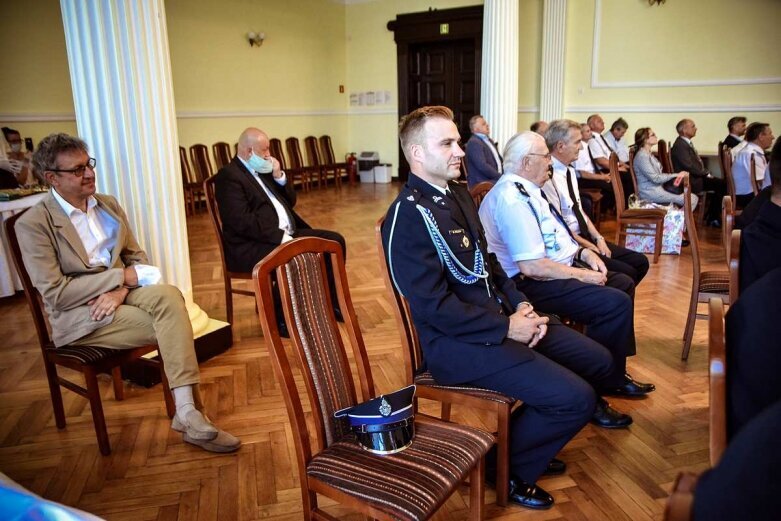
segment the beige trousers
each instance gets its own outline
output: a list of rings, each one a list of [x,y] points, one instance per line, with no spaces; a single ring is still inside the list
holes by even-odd
[[[128,294],[124,303],[116,309],[112,322],[75,341],[70,345],[86,345],[118,349],[128,349],[148,344],[157,343],[171,388],[199,383],[199,370],[194,348],[193,332],[183,297],[178,288],[164,284],[158,284],[132,289]]]

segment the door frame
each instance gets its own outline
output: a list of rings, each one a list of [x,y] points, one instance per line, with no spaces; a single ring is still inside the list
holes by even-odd
[[[417,44],[470,39],[474,42],[476,70],[481,71],[482,59],[483,5],[465,7],[396,15],[396,19],[387,22],[387,28],[394,33],[394,39],[397,45],[397,84],[398,114],[399,119],[411,111],[409,96],[409,77],[408,64],[410,47]],[[399,166],[398,175],[400,180],[406,181],[409,167],[399,145]],[[480,73],[476,77],[475,93],[478,112],[481,98]],[[440,34],[440,24],[448,24],[449,30],[447,34]]]

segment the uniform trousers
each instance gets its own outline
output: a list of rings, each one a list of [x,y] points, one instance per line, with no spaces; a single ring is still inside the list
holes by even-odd
[[[530,360],[466,383],[476,386],[495,390],[523,401],[523,405],[514,411],[511,420],[511,433],[510,466],[512,474],[528,483],[534,483],[542,474],[550,461],[589,421],[595,410],[596,398],[593,387],[600,384],[613,370],[613,361],[609,352],[602,346],[553,319],[549,325],[547,334],[533,350],[534,357]],[[525,345],[506,338],[505,342],[517,345],[517,349],[530,349]]]
[[[198,364],[194,348],[193,331],[183,296],[177,287],[165,284],[160,284],[136,288],[130,290],[123,304],[115,310],[112,322],[75,341],[70,345],[93,346],[117,349],[128,349],[156,343],[164,365],[165,372],[171,388],[197,384],[200,378]]]
[[[636,353],[633,313],[634,282],[627,276],[621,273],[609,272],[605,286],[581,282],[575,279],[561,279],[542,281],[517,276],[513,278],[518,289],[526,295],[537,311],[554,314],[571,319],[586,326],[586,335],[607,349],[613,357],[613,373],[603,381],[601,387],[615,387],[623,384],[626,370],[626,357]]]
[[[607,246],[611,253],[611,257],[609,257],[599,254],[600,259],[604,262],[608,270],[612,272],[622,273],[628,276],[633,282],[636,287],[649,271],[649,262],[647,258],[644,254],[607,242]]]

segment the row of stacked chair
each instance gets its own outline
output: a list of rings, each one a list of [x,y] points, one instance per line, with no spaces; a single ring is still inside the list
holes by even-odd
[[[344,175],[352,182],[347,162],[336,162],[330,135],[323,135],[319,139],[314,136],[309,136],[304,139],[307,161],[303,159],[299,139],[291,136],[284,141],[287,153],[283,152],[282,141],[276,138],[270,138],[270,154],[279,160],[281,167],[289,177],[294,186],[300,187],[304,192],[308,192],[316,181],[318,188],[328,184],[330,178],[335,186],[340,189]],[[203,144],[195,144],[189,147],[189,157],[186,149],[180,145],[179,151],[186,208],[188,215],[196,213],[196,202],[204,200],[203,182],[229,163],[238,150],[237,142],[233,146],[233,153],[228,142],[217,142],[212,145],[213,162],[209,155],[208,147]]]

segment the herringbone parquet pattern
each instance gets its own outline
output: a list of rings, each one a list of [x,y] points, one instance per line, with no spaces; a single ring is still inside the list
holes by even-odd
[[[19,296],[0,300],[0,308],[6,327],[0,360],[0,470],[37,493],[112,520],[301,520],[296,460],[289,423],[262,338],[252,298],[237,296],[233,349],[202,366],[203,389],[208,408],[221,426],[242,438],[244,445],[238,453],[220,457],[186,445],[169,427],[160,390],[129,387],[125,402],[114,402],[108,379],[103,381],[105,413],[114,453],[107,458],[99,455],[87,401],[64,390],[68,426],[59,432],[54,424],[46,381],[25,300]],[[660,519],[665,499],[676,474],[683,469],[703,470],[707,465],[707,406],[706,327],[698,323],[688,364],[678,359],[690,290],[691,256],[686,250],[682,256],[662,256],[638,290],[636,308],[639,355],[630,360],[630,370],[639,380],[655,382],[658,390],[646,400],[613,400],[616,406],[633,414],[636,423],[627,431],[608,431],[587,427],[562,451],[569,468],[565,475],[540,481],[557,499],[555,508],[545,512],[532,512],[519,507],[497,508],[493,503],[493,489],[487,490],[487,518],[507,520],[639,520]],[[314,226],[339,230],[348,238],[348,271],[354,304],[362,327],[379,392],[404,386],[399,338],[377,264],[373,225],[399,190],[396,184],[322,190],[300,195],[297,211]],[[218,253],[208,217],[202,212],[188,220],[195,299],[209,315],[223,320],[225,311]],[[716,230],[702,230],[706,266],[720,267],[722,255]],[[448,501],[436,519],[466,519],[466,489]],[[454,409],[454,417],[476,425],[494,428],[479,412]],[[334,504],[331,513],[349,519],[360,519]],[[422,404],[425,412],[436,413],[434,404]],[[602,227],[610,238],[610,222]]]

